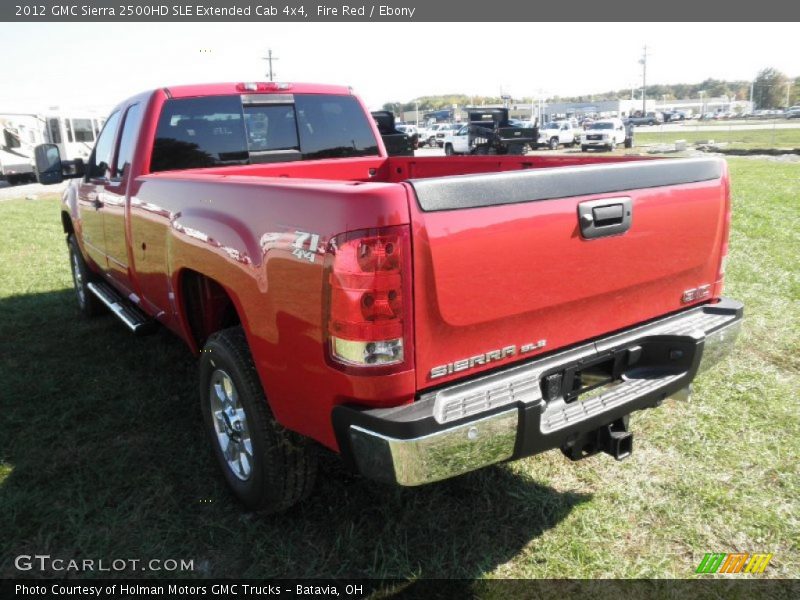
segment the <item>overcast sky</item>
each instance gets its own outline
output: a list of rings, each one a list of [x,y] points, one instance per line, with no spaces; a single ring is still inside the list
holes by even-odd
[[[797,23],[764,24],[586,24],[522,23],[500,24],[464,23],[289,23],[207,24],[187,23],[75,24],[65,23],[19,24],[1,23],[0,46],[3,58],[0,111],[23,110],[30,112],[57,105],[63,108],[95,108],[103,112],[124,98],[145,89],[181,83],[266,80],[264,55],[270,46],[278,59],[274,64],[277,81],[303,81],[352,85],[373,109],[388,101],[406,101],[422,95],[457,93],[498,96],[501,89],[515,96],[592,93],[641,85],[641,46],[649,45],[648,83],[693,83],[708,78],[750,80],[763,67],[772,66],[792,76],[800,76],[800,56]]]

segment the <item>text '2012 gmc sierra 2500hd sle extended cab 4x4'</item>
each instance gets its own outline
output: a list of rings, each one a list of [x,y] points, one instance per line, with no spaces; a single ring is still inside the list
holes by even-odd
[[[721,297],[730,220],[729,181],[725,162],[716,158],[678,159],[514,156],[388,157],[369,111],[348,88],[307,84],[241,83],[162,88],[132,97],[113,109],[86,165],[71,166],[62,212],[78,304],[87,317],[105,306],[137,334],[162,325],[181,337],[199,358],[200,400],[208,434],[229,486],[248,507],[275,512],[306,496],[315,478],[317,443],[338,452],[349,467],[367,477],[403,485],[418,485],[557,448],[575,460],[601,450],[621,459],[633,450],[627,416],[685,391],[697,373],[717,361],[732,344],[742,319],[742,304]],[[64,174],[56,146],[41,145],[36,152],[38,178],[44,183],[62,181]]]

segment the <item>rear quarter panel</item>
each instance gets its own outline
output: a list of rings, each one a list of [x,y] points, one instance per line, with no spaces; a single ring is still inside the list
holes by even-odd
[[[130,223],[135,272],[143,300],[163,323],[194,345],[181,307],[180,276],[188,268],[219,282],[232,298],[243,324],[261,382],[276,418],[285,426],[335,448],[330,416],[334,404],[351,403],[385,406],[412,401],[414,390],[413,370],[383,377],[347,375],[327,364],[323,338],[323,268],[325,248],[332,237],[346,231],[408,223],[407,192],[397,184],[319,181],[207,175],[175,174],[143,176],[137,194],[130,199]],[[321,236],[317,251],[298,257],[293,252],[298,231]]]

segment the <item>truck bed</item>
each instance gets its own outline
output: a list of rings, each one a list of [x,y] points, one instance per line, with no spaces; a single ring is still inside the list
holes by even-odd
[[[147,175],[146,180],[188,180],[198,184],[185,197],[209,193],[208,182],[223,184],[230,214],[247,214],[246,205],[262,197],[261,222],[240,226],[269,232],[276,222],[321,234],[323,241],[338,232],[329,227],[357,229],[382,218],[387,226],[411,221],[413,246],[416,385],[421,390],[465,375],[452,364],[466,360],[473,374],[571,345],[688,307],[716,295],[728,212],[725,162],[717,159],[656,159],[633,157],[488,157],[400,157],[265,164]],[[622,234],[586,240],[579,228],[579,204],[620,198],[629,201],[632,213],[629,229]],[[227,239],[240,261],[247,256],[256,265],[262,260],[255,240],[239,249],[230,233],[214,234],[210,237]],[[183,206],[182,222],[189,231],[203,231],[211,222]],[[514,346],[517,351],[498,362],[486,360],[486,354]],[[705,285],[709,295],[685,301],[683,292]],[[138,246],[137,221],[134,217],[134,244]]]
[[[398,157],[383,158],[376,157],[322,160],[299,162],[271,163],[198,169],[187,171],[174,171],[148,175],[153,178],[205,178],[216,175],[223,176],[227,179],[235,177],[268,178],[276,177],[296,179],[361,182],[397,183],[412,179],[423,179],[440,177],[534,169],[543,169],[636,162],[641,163],[666,160],[647,157],[607,156],[481,156],[459,157]]]

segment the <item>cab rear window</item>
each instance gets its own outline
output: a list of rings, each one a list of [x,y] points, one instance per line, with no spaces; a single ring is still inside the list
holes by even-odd
[[[165,102],[158,124],[151,162],[151,172],[219,166],[295,160],[378,155],[378,145],[361,106],[353,96],[293,94],[269,95],[255,94],[172,99]]]

